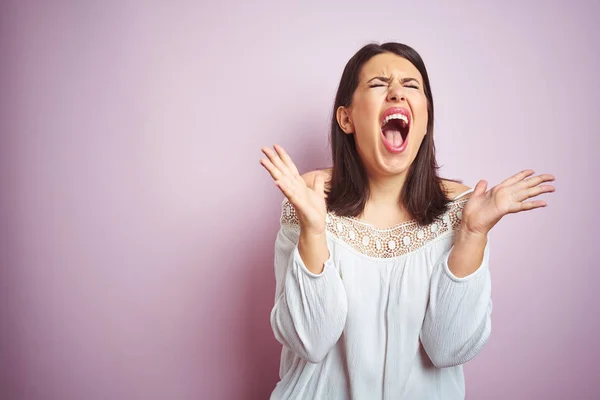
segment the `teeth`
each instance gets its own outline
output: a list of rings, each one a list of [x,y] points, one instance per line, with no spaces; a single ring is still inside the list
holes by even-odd
[[[383,125],[387,124],[390,120],[394,119],[398,119],[403,120],[406,124],[408,123],[408,119],[406,115],[398,113],[399,114],[393,114],[389,115],[384,119],[383,124]]]

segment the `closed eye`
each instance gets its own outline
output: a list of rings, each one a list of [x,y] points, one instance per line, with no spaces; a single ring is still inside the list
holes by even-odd
[[[417,79],[409,77],[402,79],[402,83],[406,86],[405,87],[416,89],[419,89],[420,87],[420,83]]]
[[[368,86],[372,88],[377,87],[382,87],[387,85],[391,82],[391,78],[384,76],[377,76],[372,78],[367,82]]]

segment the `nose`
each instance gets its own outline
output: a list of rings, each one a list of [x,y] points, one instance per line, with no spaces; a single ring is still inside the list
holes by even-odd
[[[401,85],[395,85],[391,87],[388,93],[388,101],[393,102],[401,102],[406,101],[406,98],[404,92],[404,87]]]

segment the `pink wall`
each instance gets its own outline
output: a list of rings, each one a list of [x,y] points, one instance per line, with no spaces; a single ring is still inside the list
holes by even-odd
[[[598,247],[598,106],[600,102],[600,33],[596,19],[600,8],[584,1],[523,6],[516,1],[466,7],[393,1],[315,5],[247,2],[135,2],[130,1],[54,2],[12,1],[0,5],[1,74],[0,207],[0,354],[2,399],[112,399],[266,399],[277,379],[280,346],[272,336],[268,320],[274,294],[272,254],[281,197],[258,162],[261,146],[281,142],[304,170],[328,165],[327,126],[336,85],[346,60],[367,41],[404,41],[420,50],[430,70],[437,111],[436,138],[444,177],[459,177],[472,186],[482,177],[494,184],[525,167],[557,175],[557,193],[547,197],[549,208],[505,219],[493,232],[494,309],[492,342],[466,368],[469,399],[590,399],[599,396]]]

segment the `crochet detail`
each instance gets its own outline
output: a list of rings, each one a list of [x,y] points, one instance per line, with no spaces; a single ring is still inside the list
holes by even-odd
[[[429,242],[448,232],[455,230],[460,224],[462,217],[462,210],[469,198],[463,198],[451,202],[447,211],[428,225],[420,225],[414,220],[402,223],[387,229],[378,229],[370,224],[351,217],[338,216],[331,212],[326,213],[326,228],[330,234],[348,244],[358,252],[370,257],[387,259],[401,256],[419,249]],[[281,224],[291,226],[299,230],[299,222],[295,208],[286,198],[282,205]]]

